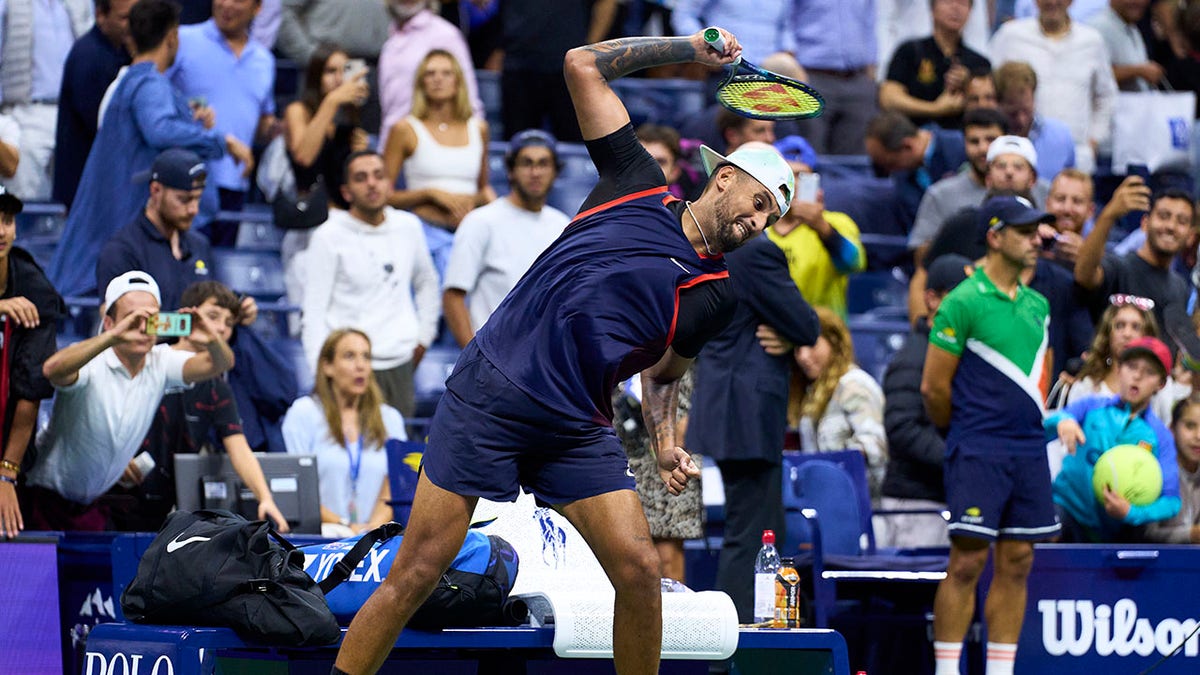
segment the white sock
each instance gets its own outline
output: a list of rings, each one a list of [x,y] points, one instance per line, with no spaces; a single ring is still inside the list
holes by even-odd
[[[986,668],[986,675],[1013,675],[1017,644],[997,643],[988,641],[987,645]]]
[[[959,667],[963,645],[962,642],[953,643],[947,642],[936,641],[933,643],[935,655],[935,675],[960,675]]]

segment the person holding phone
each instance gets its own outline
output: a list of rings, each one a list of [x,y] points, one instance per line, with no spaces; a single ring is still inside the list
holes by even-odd
[[[107,495],[124,499],[114,500],[110,512],[113,529],[123,531],[157,531],[176,504],[175,485],[173,474],[174,457],[180,453],[224,452],[244,485],[250,490],[258,504],[256,514],[259,519],[271,521],[279,532],[289,532],[290,526],[275,502],[269,485],[243,431],[241,414],[230,385],[224,378],[212,378],[185,390],[168,393],[162,398],[150,428],[118,484]],[[184,292],[182,302],[205,316],[222,340],[230,341],[241,305],[238,296],[221,283],[212,280],[193,283]],[[171,322],[187,328],[171,349],[193,355],[205,350],[191,338],[192,313],[160,313],[154,316],[185,320]],[[158,334],[161,338],[165,331],[160,327]]]
[[[819,158],[811,145],[802,136],[789,136],[775,143],[795,174],[796,191],[791,210],[767,229],[767,234],[787,255],[790,275],[806,300],[815,306],[827,307],[844,320],[847,313],[847,292],[849,275],[865,269],[866,258],[857,224],[845,213],[829,211],[824,208],[824,193],[820,186],[820,175],[812,170]]]
[[[342,170],[345,159],[352,152],[366,149],[368,145],[367,133],[360,125],[361,109],[369,94],[366,63],[360,59],[350,59],[346,51],[339,46],[327,43],[318,46],[307,65],[300,98],[287,106],[284,112],[284,135],[288,156],[299,191],[310,191],[318,179],[322,180],[330,203],[342,209],[347,208],[347,203],[336,188],[342,184]]]
[[[1075,282],[1091,292],[1093,312],[1098,313],[1106,304],[1108,296],[1120,293],[1153,300],[1153,311],[1160,326],[1172,325],[1168,318],[1173,314],[1186,311],[1190,287],[1185,278],[1171,270],[1174,259],[1185,250],[1191,239],[1195,209],[1193,198],[1189,193],[1175,188],[1169,188],[1154,195],[1142,177],[1130,174],[1120,185],[1096,219],[1094,227],[1084,240],[1074,267]],[[1105,247],[1110,231],[1117,221],[1134,211],[1143,212],[1139,225],[1146,239],[1136,250],[1121,256],[1105,255]]]
[[[233,366],[234,355],[211,320],[191,307],[180,310],[194,317],[190,341],[203,349],[195,354],[173,350],[169,345],[155,345],[155,338],[145,332],[147,319],[161,310],[158,282],[147,273],[136,269],[116,277],[105,287],[103,333],[61,349],[47,360],[41,370],[57,391],[49,426],[37,439],[38,456],[28,474],[21,500],[25,525],[28,529],[102,531],[109,527],[108,506],[100,498],[121,479],[149,429],[160,400],[166,393],[222,375]]]

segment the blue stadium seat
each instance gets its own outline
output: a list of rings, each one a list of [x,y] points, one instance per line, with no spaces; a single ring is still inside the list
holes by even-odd
[[[641,78],[623,78],[612,81],[611,86],[625,105],[635,127],[643,123],[663,124],[678,128],[689,118],[703,111],[707,104],[705,93],[706,85],[703,81],[675,79]]]
[[[414,374],[414,383],[416,403],[415,417],[422,418],[431,417],[441,396],[445,389],[445,382],[452,371],[461,350],[456,346],[432,346],[425,354]]]
[[[66,214],[66,209],[64,205],[54,202],[26,202],[21,213],[15,217],[17,232],[17,245],[28,248],[27,243],[38,240],[48,240],[56,243],[62,233],[65,224]]]
[[[57,246],[57,240],[43,237],[32,237],[27,239],[19,239],[13,244],[24,249],[30,253],[38,264],[44,269],[48,268]]]
[[[573,217],[579,210],[580,206],[595,186],[597,180],[576,178],[570,179],[560,178],[553,187],[547,201],[552,206]]]
[[[488,153],[488,159],[489,183],[499,196],[506,194],[509,190],[506,165],[504,159],[508,149],[508,143],[494,140],[489,142]]]
[[[870,374],[878,381],[882,382],[883,373],[893,356],[904,343],[910,330],[909,324],[903,319],[885,319],[867,315],[850,315],[847,321],[854,347],[856,361],[862,369]]]
[[[215,278],[237,292],[251,295],[261,300],[278,300],[286,295],[282,262],[277,252],[265,251],[246,251],[224,248],[214,248],[212,253]]]
[[[425,443],[390,439],[385,444],[388,463],[388,479],[391,495],[389,502],[393,509],[393,521],[406,525],[411,512],[418,476],[417,470],[419,466],[420,456],[425,452]]]
[[[255,222],[242,220],[239,228],[235,248],[245,251],[259,251],[279,253],[284,230],[276,227],[270,222]]]
[[[880,619],[869,614],[871,591],[886,592],[886,587],[895,583],[919,584],[927,603],[931,603],[936,583],[945,577],[947,555],[917,555],[901,551],[880,552],[876,550],[872,520],[874,514],[871,505],[864,457],[857,449],[813,454],[784,453],[784,500],[789,519],[787,523],[788,546],[799,548],[794,540],[793,529],[808,542],[811,552],[800,556],[799,563],[812,566],[808,572],[813,586],[813,611],[815,628],[826,628],[848,601],[858,603],[861,609],[851,615],[869,626]],[[858,584],[868,595],[839,596],[839,586]]]
[[[559,179],[589,179],[594,182],[598,179],[598,174],[585,145],[574,143],[560,143],[557,147],[557,152],[563,167],[559,175]]]
[[[908,279],[901,269],[893,268],[889,270],[870,270],[851,275],[849,279],[847,293],[847,310],[849,314],[879,313],[875,310],[885,310],[885,313],[900,312],[899,318],[903,318],[907,308]]]
[[[500,78],[500,73],[486,70],[476,70],[475,75],[479,91],[479,95],[485,111],[485,118],[489,126],[491,139],[505,138],[502,122],[501,112],[502,104],[502,94]]]
[[[314,382],[313,365],[308,363],[300,340],[292,338],[282,338],[274,340],[269,343],[272,348],[286,359],[288,363],[292,364],[296,377],[299,393],[304,396],[313,390]]]

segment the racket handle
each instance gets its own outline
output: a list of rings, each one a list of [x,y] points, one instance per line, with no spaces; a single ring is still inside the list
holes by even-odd
[[[719,29],[715,27],[709,27],[704,30],[703,38],[710,48],[714,49],[719,54],[724,55],[725,51],[725,41]]]

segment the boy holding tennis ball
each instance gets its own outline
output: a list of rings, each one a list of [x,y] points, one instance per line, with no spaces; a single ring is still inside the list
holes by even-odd
[[[1118,395],[1098,396],[1081,400],[1047,417],[1043,425],[1052,439],[1055,434],[1069,452],[1053,485],[1053,497],[1062,526],[1062,541],[1086,543],[1135,541],[1143,539],[1143,525],[1174,517],[1180,510],[1175,442],[1172,434],[1149,407],[1150,398],[1163,387],[1172,362],[1168,348],[1156,337],[1143,337],[1131,342],[1118,356]],[[1134,504],[1109,486],[1104,489],[1102,502],[1093,491],[1092,479],[1096,463],[1105,451],[1119,445],[1138,446],[1153,454],[1161,465],[1163,486],[1161,496],[1147,504]]]

